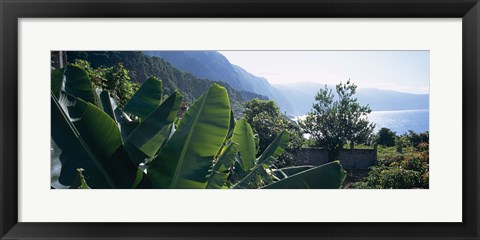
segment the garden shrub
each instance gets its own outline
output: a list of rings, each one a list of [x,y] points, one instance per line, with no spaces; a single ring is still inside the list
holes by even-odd
[[[351,188],[364,189],[400,189],[423,188],[429,188],[429,164],[428,143],[420,143],[416,148],[420,150],[414,150],[413,146],[406,149],[403,154],[397,153],[395,150],[396,147],[384,148],[379,148],[379,161],[378,165],[372,166],[367,176],[363,180],[363,181],[352,184]]]

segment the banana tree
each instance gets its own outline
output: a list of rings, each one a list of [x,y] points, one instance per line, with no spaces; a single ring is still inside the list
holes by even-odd
[[[258,157],[258,137],[245,119],[234,120],[227,92],[223,87],[213,83],[207,92],[196,100],[182,117],[178,119],[177,112],[182,100],[181,93],[175,92],[162,101],[162,82],[154,77],[149,78],[125,105],[125,109],[120,109],[108,92],[95,89],[85,70],[78,66],[69,65],[64,69],[52,70],[51,81],[51,100],[52,114],[51,155],[52,167],[51,178],[53,188],[202,188],[214,189],[235,188],[337,188],[341,186],[345,173],[337,161],[325,166],[302,168],[295,171],[288,169],[273,169],[270,162],[283,152],[288,143],[289,133],[284,130]]]
[[[298,166],[279,169],[275,169],[271,164],[275,158],[282,154],[288,144],[289,138],[289,133],[284,131],[272,142],[258,158],[255,158],[257,151],[255,147],[256,141],[251,127],[246,120],[242,118],[237,121],[235,126],[233,135],[229,141],[239,144],[238,153],[230,156],[235,156],[228,161],[236,164],[236,168],[232,167],[228,177],[230,181],[225,182],[225,185],[217,188],[241,188],[337,188],[341,187],[346,175],[339,162],[335,161],[328,164],[316,167],[310,166]],[[212,173],[211,178],[218,178],[221,176],[226,179],[225,170],[221,174],[215,171]],[[234,166],[235,164],[224,163],[223,154],[220,162],[224,166]]]

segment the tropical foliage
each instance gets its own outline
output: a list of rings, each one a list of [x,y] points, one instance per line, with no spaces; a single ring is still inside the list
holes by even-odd
[[[92,74],[77,64],[71,64],[62,69],[53,69],[51,76],[51,116],[52,120],[51,159],[52,164],[51,181],[52,188],[167,188],[208,189],[239,188],[340,188],[345,177],[345,173],[338,161],[315,167],[302,166],[297,169],[277,169],[272,164],[275,158],[282,154],[287,146],[290,138],[289,132],[284,130],[277,136],[262,150],[251,126],[245,119],[234,119],[227,89],[217,84],[212,84],[205,93],[198,97],[183,115],[177,114],[184,97],[177,91],[169,92],[168,97],[163,98],[162,81],[150,76],[143,84],[123,105],[118,104],[112,96],[112,88],[101,89],[92,84]],[[115,78],[115,75],[105,75],[106,78]],[[111,79],[107,82],[117,82]]]
[[[260,142],[259,146],[261,153],[267,147],[269,142],[273,141],[283,130],[287,130],[290,134],[290,137],[287,149],[283,154],[279,156],[276,162],[276,166],[290,166],[295,164],[292,154],[288,152],[288,150],[301,148],[304,141],[303,140],[302,133],[299,126],[295,124],[286,116],[280,113],[279,109],[274,100],[260,100],[255,98],[244,103],[244,110],[243,115],[246,120],[255,130],[255,134],[257,134]]]
[[[73,62],[77,59],[83,60],[91,63],[91,68],[109,68],[114,67],[120,64],[129,70],[128,75],[132,82],[137,83],[143,83],[151,76],[155,76],[162,80],[164,95],[169,95],[176,91],[182,92],[184,102],[192,102],[206,92],[212,83],[216,83],[227,89],[231,106],[234,112],[238,118],[243,110],[241,103],[247,100],[254,98],[265,99],[265,96],[250,92],[237,90],[231,87],[228,83],[198,78],[189,73],[180,70],[174,67],[169,63],[160,58],[145,55],[143,52],[137,51],[67,51],[66,54],[69,62]]]
[[[99,88],[101,90],[107,90],[110,94],[122,108],[126,103],[140,87],[138,83],[132,81],[129,75],[129,71],[120,63],[117,64],[110,67],[104,67],[92,68],[90,63],[84,60],[76,59],[73,64],[82,68],[87,72],[95,87]]]

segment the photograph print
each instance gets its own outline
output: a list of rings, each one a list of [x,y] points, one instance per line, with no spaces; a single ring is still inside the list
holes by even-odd
[[[55,51],[51,55],[51,189],[429,189],[429,51],[185,51]]]

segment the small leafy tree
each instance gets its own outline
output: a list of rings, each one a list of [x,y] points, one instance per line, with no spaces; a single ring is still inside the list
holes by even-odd
[[[391,147],[391,146],[395,146],[395,141],[396,133],[392,131],[388,128],[381,128],[377,134],[376,139],[376,143],[380,145]]]
[[[313,104],[313,110],[307,114],[306,119],[300,122],[300,125],[306,133],[311,134],[314,146],[325,147],[329,152],[329,157],[332,161],[337,157],[340,149],[342,149],[344,144],[350,143],[352,149],[355,143],[366,143],[373,131],[375,125],[369,122],[367,116],[371,111],[369,106],[363,106],[359,104],[354,96],[356,92],[357,86],[348,80],[345,84],[340,83],[336,86],[337,100],[329,88],[325,84],[325,89],[320,89],[315,97],[316,103]]]
[[[299,126],[295,124],[287,117],[280,113],[279,108],[273,100],[264,101],[256,98],[244,103],[244,117],[256,132],[259,138],[259,153],[261,153],[265,150],[269,143],[273,141],[285,128],[290,134],[290,139],[286,150],[291,149],[300,148],[303,143],[303,138]],[[294,156],[286,151],[278,159],[277,164],[282,166],[287,165],[292,165]]]

